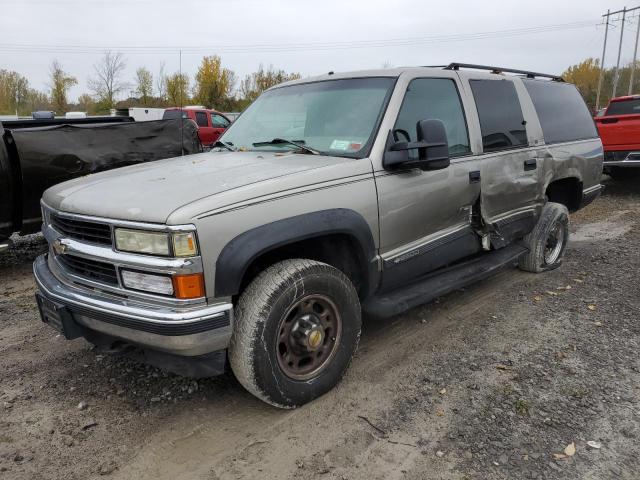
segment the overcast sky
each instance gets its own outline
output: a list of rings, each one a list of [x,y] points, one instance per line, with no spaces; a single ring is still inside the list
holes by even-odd
[[[257,68],[260,63],[307,76],[327,72],[381,67],[385,64],[394,66],[443,64],[452,61],[491,64],[559,74],[568,66],[590,56],[600,57],[604,32],[601,16],[607,9],[618,10],[624,6],[624,1],[580,0],[555,0],[515,1],[477,0],[434,2],[422,0],[40,0],[0,0],[0,68],[18,71],[29,79],[33,87],[46,90],[49,64],[56,58],[79,82],[71,91],[71,99],[88,90],[87,81],[103,50],[123,51],[127,62],[126,79],[132,82],[136,67],[145,66],[156,74],[163,60],[168,74],[179,69],[178,49],[183,47],[182,69],[192,77],[203,55],[220,54],[225,64],[241,77]],[[628,63],[632,59],[637,18],[626,23],[622,60]],[[620,21],[610,31],[607,65],[615,63]]]

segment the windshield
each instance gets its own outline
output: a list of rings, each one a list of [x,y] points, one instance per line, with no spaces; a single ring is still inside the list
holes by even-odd
[[[231,125],[220,140],[242,150],[276,151],[301,150],[296,145],[281,140],[291,141],[323,154],[359,158],[366,156],[394,84],[395,78],[357,78],[351,79],[325,81],[281,87],[265,92]]]

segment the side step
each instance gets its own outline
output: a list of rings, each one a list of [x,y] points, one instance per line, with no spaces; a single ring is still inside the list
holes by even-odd
[[[375,295],[365,301],[362,308],[364,313],[368,316],[376,318],[386,318],[400,314],[412,308],[429,302],[451,291],[462,288],[492,275],[508,266],[515,265],[519,257],[528,251],[526,247],[516,244],[484,254],[465,262],[431,274],[408,286],[393,291]]]

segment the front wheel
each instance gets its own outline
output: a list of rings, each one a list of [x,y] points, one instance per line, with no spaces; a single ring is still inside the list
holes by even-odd
[[[549,202],[543,206],[541,214],[535,227],[523,240],[530,251],[519,259],[519,267],[523,270],[537,273],[554,269],[560,266],[569,238],[569,215],[567,207],[559,203]]]
[[[360,335],[361,319],[360,303],[354,286],[340,270],[323,263],[300,258],[277,263],[260,274],[241,295],[236,308],[234,329],[229,349],[229,358],[232,370],[241,384],[250,392],[267,403],[283,408],[292,408],[308,402],[332,389],[339,381],[346,370],[357,347]]]

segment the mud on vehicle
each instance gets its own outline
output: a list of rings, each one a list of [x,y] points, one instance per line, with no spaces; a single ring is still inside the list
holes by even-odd
[[[575,87],[552,75],[453,63],[445,68],[403,68],[328,75],[283,84],[265,92],[229,127],[212,152],[101,173],[50,188],[43,197],[44,232],[51,249],[34,264],[42,319],[70,338],[82,337],[111,350],[135,347],[145,360],[167,369],[200,376],[222,373],[229,364],[241,384],[260,399],[280,407],[296,407],[329,391],[343,376],[357,347],[363,316],[389,317],[481,279],[506,266],[518,264],[524,271],[541,272],[560,266],[568,239],[568,212],[581,208],[599,195],[603,149],[587,107]]]

